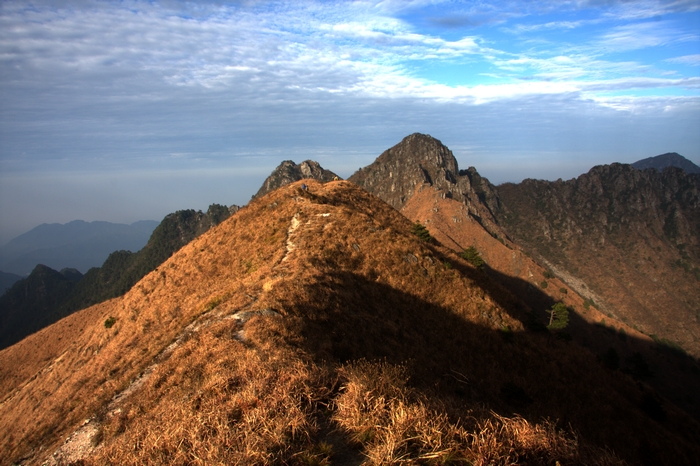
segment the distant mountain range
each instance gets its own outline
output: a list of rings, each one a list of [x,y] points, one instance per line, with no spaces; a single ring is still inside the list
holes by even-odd
[[[633,167],[640,170],[649,169],[654,169],[658,171],[662,171],[668,167],[675,167],[680,168],[687,173],[700,173],[700,168],[692,162],[684,157],[676,153],[668,153],[640,160],[632,164]]]
[[[63,269],[58,272],[42,264],[37,265],[29,276],[14,283],[0,298],[0,349],[11,345],[32,333],[80,309],[124,294],[144,276],[153,270],[180,248],[212,227],[220,223],[238,210],[238,206],[226,207],[213,203],[206,213],[193,210],[183,210],[167,215],[156,227],[145,246],[137,252],[121,250],[111,253],[100,267],[93,267],[84,275],[75,269]]]
[[[0,270],[23,276],[28,275],[38,263],[54,269],[73,268],[85,273],[92,267],[99,267],[111,253],[117,250],[139,251],[144,245],[159,222],[149,220],[136,222],[129,225],[98,221],[90,222],[77,220],[64,224],[42,224],[15,238],[0,248]]]

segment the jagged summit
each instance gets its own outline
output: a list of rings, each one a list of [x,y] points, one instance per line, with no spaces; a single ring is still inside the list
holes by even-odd
[[[643,159],[631,164],[635,168],[641,170],[652,168],[661,171],[668,167],[677,167],[682,169],[687,173],[700,173],[700,168],[688,159],[677,153],[673,152]]]
[[[429,135],[419,133],[415,133],[406,137],[399,143],[381,154],[372,164],[357,171],[348,179],[380,198],[398,210],[402,210],[415,193],[425,189],[432,189],[443,198],[451,198],[465,205],[470,216],[495,237],[504,237],[503,233],[494,220],[491,210],[497,208],[499,203],[497,192],[487,179],[480,176],[474,167],[464,170],[459,170],[458,163],[452,152],[439,140]]]
[[[384,152],[370,165],[359,170],[348,179],[378,196],[394,207],[400,210],[405,203],[424,183],[451,194],[456,189],[457,177],[459,173],[457,161],[451,151],[438,140],[429,135],[414,133],[404,138],[401,142]]]
[[[307,160],[298,164],[290,160],[286,160],[281,163],[267,178],[259,190],[253,197],[254,198],[262,196],[281,187],[303,179],[313,179],[324,182],[331,181],[338,178],[336,174],[321,167],[319,163],[311,160]]]

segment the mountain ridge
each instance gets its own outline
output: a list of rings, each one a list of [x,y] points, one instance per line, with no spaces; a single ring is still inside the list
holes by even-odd
[[[0,297],[0,324],[0,349],[12,344],[41,328],[81,309],[124,294],[145,275],[154,269],[179,249],[238,210],[239,206],[226,207],[213,203],[206,211],[184,210],[166,215],[154,230],[145,246],[137,252],[120,250],[111,253],[100,267],[91,268],[85,275],[71,281],[69,285],[57,285],[58,272],[43,265],[36,274],[37,268],[26,278],[18,281]]]
[[[569,464],[621,464],[617,454],[632,461],[686,462],[700,454],[692,440],[700,433],[698,425],[650,389],[600,365],[590,354],[560,340],[523,328],[519,301],[449,249],[423,241],[412,233],[411,221],[372,195],[345,181],[322,183],[310,180],[306,191],[297,182],[263,196],[179,250],[122,297],[86,309],[0,352],[2,380],[14,380],[0,395],[0,448],[27,464],[40,464],[47,457],[93,464],[158,463],[291,463],[303,458],[327,461],[347,459],[352,452],[375,464],[412,459],[500,462],[565,461]],[[88,319],[77,338],[36,357],[38,370],[8,364],[14,354]],[[74,457],[66,446],[85,432],[87,449]]]
[[[347,182],[285,182],[188,243],[118,298],[81,310],[0,353],[0,426],[13,426],[20,436],[0,429],[0,448],[34,465],[49,457],[56,463],[81,461],[85,464],[158,463],[360,461],[378,464],[407,459],[516,463],[543,461],[576,464],[687,463],[700,454],[695,440],[700,434],[698,423],[649,382],[653,374],[639,348],[650,347],[650,338],[615,318],[609,328],[587,293],[571,281],[567,262],[552,262],[521,237],[512,213],[536,222],[547,238],[577,239],[581,232],[640,231],[662,238],[677,252],[694,270],[694,179],[671,169],[657,175],[615,164],[592,169],[593,176],[580,182],[529,181],[518,187],[494,187],[472,167],[461,171],[449,149],[428,135],[413,134],[383,154],[373,167],[356,173],[365,191]],[[571,334],[547,330],[542,321],[548,306],[558,300],[572,308]],[[580,346],[579,338],[598,338],[606,332],[621,344],[596,355]],[[675,382],[691,381],[689,400],[691,406],[697,360],[672,361],[688,373]],[[473,265],[457,254],[469,244],[487,258],[486,265]],[[412,234],[411,219],[427,226],[438,242],[425,241]],[[590,192],[597,195],[581,214],[570,199]],[[643,213],[651,208],[661,212],[652,228],[643,229]],[[575,223],[580,216],[600,219],[605,212],[605,228]],[[517,432],[534,433],[527,446]],[[534,196],[542,190],[554,207]],[[426,432],[441,432],[440,439],[427,437]],[[630,355],[618,354],[615,348],[629,348]],[[669,187],[659,195],[657,183]]]

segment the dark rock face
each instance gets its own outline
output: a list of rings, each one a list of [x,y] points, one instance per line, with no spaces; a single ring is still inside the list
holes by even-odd
[[[562,272],[585,283],[588,288],[576,290],[584,296],[595,297],[607,313],[637,326],[642,331],[678,343],[694,355],[700,354],[700,243],[698,236],[700,229],[700,175],[687,173],[673,166],[661,172],[653,170],[637,170],[629,165],[613,164],[594,167],[588,173],[569,181],[526,180],[519,184],[505,184],[497,187],[502,208],[493,211],[497,220],[512,239]]]
[[[668,167],[679,167],[687,173],[700,173],[700,168],[692,162],[684,157],[676,153],[668,153],[640,160],[631,165],[638,170],[653,169],[661,171]]]
[[[406,137],[398,144],[382,153],[372,164],[359,170],[348,179],[379,197],[399,211],[408,199],[413,195],[416,190],[427,184],[448,193],[459,192],[457,185],[458,165],[451,151],[438,140],[428,135],[415,133]]]
[[[328,170],[322,168],[317,162],[309,160],[303,162],[298,165],[292,161],[288,160],[282,162],[271,174],[264,182],[260,189],[253,197],[254,198],[262,196],[281,187],[303,179],[314,179],[323,182],[331,181],[338,177],[336,174]]]
[[[70,295],[82,275],[76,269],[65,269],[59,272],[39,263],[28,277],[18,281],[0,298],[0,349],[15,343],[24,337],[64,317],[57,306]]]
[[[497,236],[503,236],[490,211],[499,205],[498,195],[486,178],[481,177],[473,166],[466,170],[459,170],[457,161],[451,151],[438,140],[428,135],[415,133],[406,137],[398,144],[382,153],[372,164],[359,170],[348,179],[380,198],[399,211],[416,191],[427,188],[442,192],[443,197],[449,197],[464,203],[469,209],[470,214],[477,220],[491,233]]]

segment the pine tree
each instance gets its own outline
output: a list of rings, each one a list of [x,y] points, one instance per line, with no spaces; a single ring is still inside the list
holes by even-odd
[[[558,302],[553,305],[551,309],[547,311],[550,315],[549,325],[547,327],[548,329],[553,330],[560,330],[564,328],[568,325],[569,321],[569,316],[568,318],[569,310],[562,302]]]
[[[480,255],[478,251],[474,246],[470,246],[461,253],[460,256],[469,262],[477,268],[482,269],[486,264],[484,260]]]
[[[429,242],[433,242],[433,238],[430,234],[426,227],[419,222],[417,222],[413,225],[412,232],[419,237],[422,241]]]

